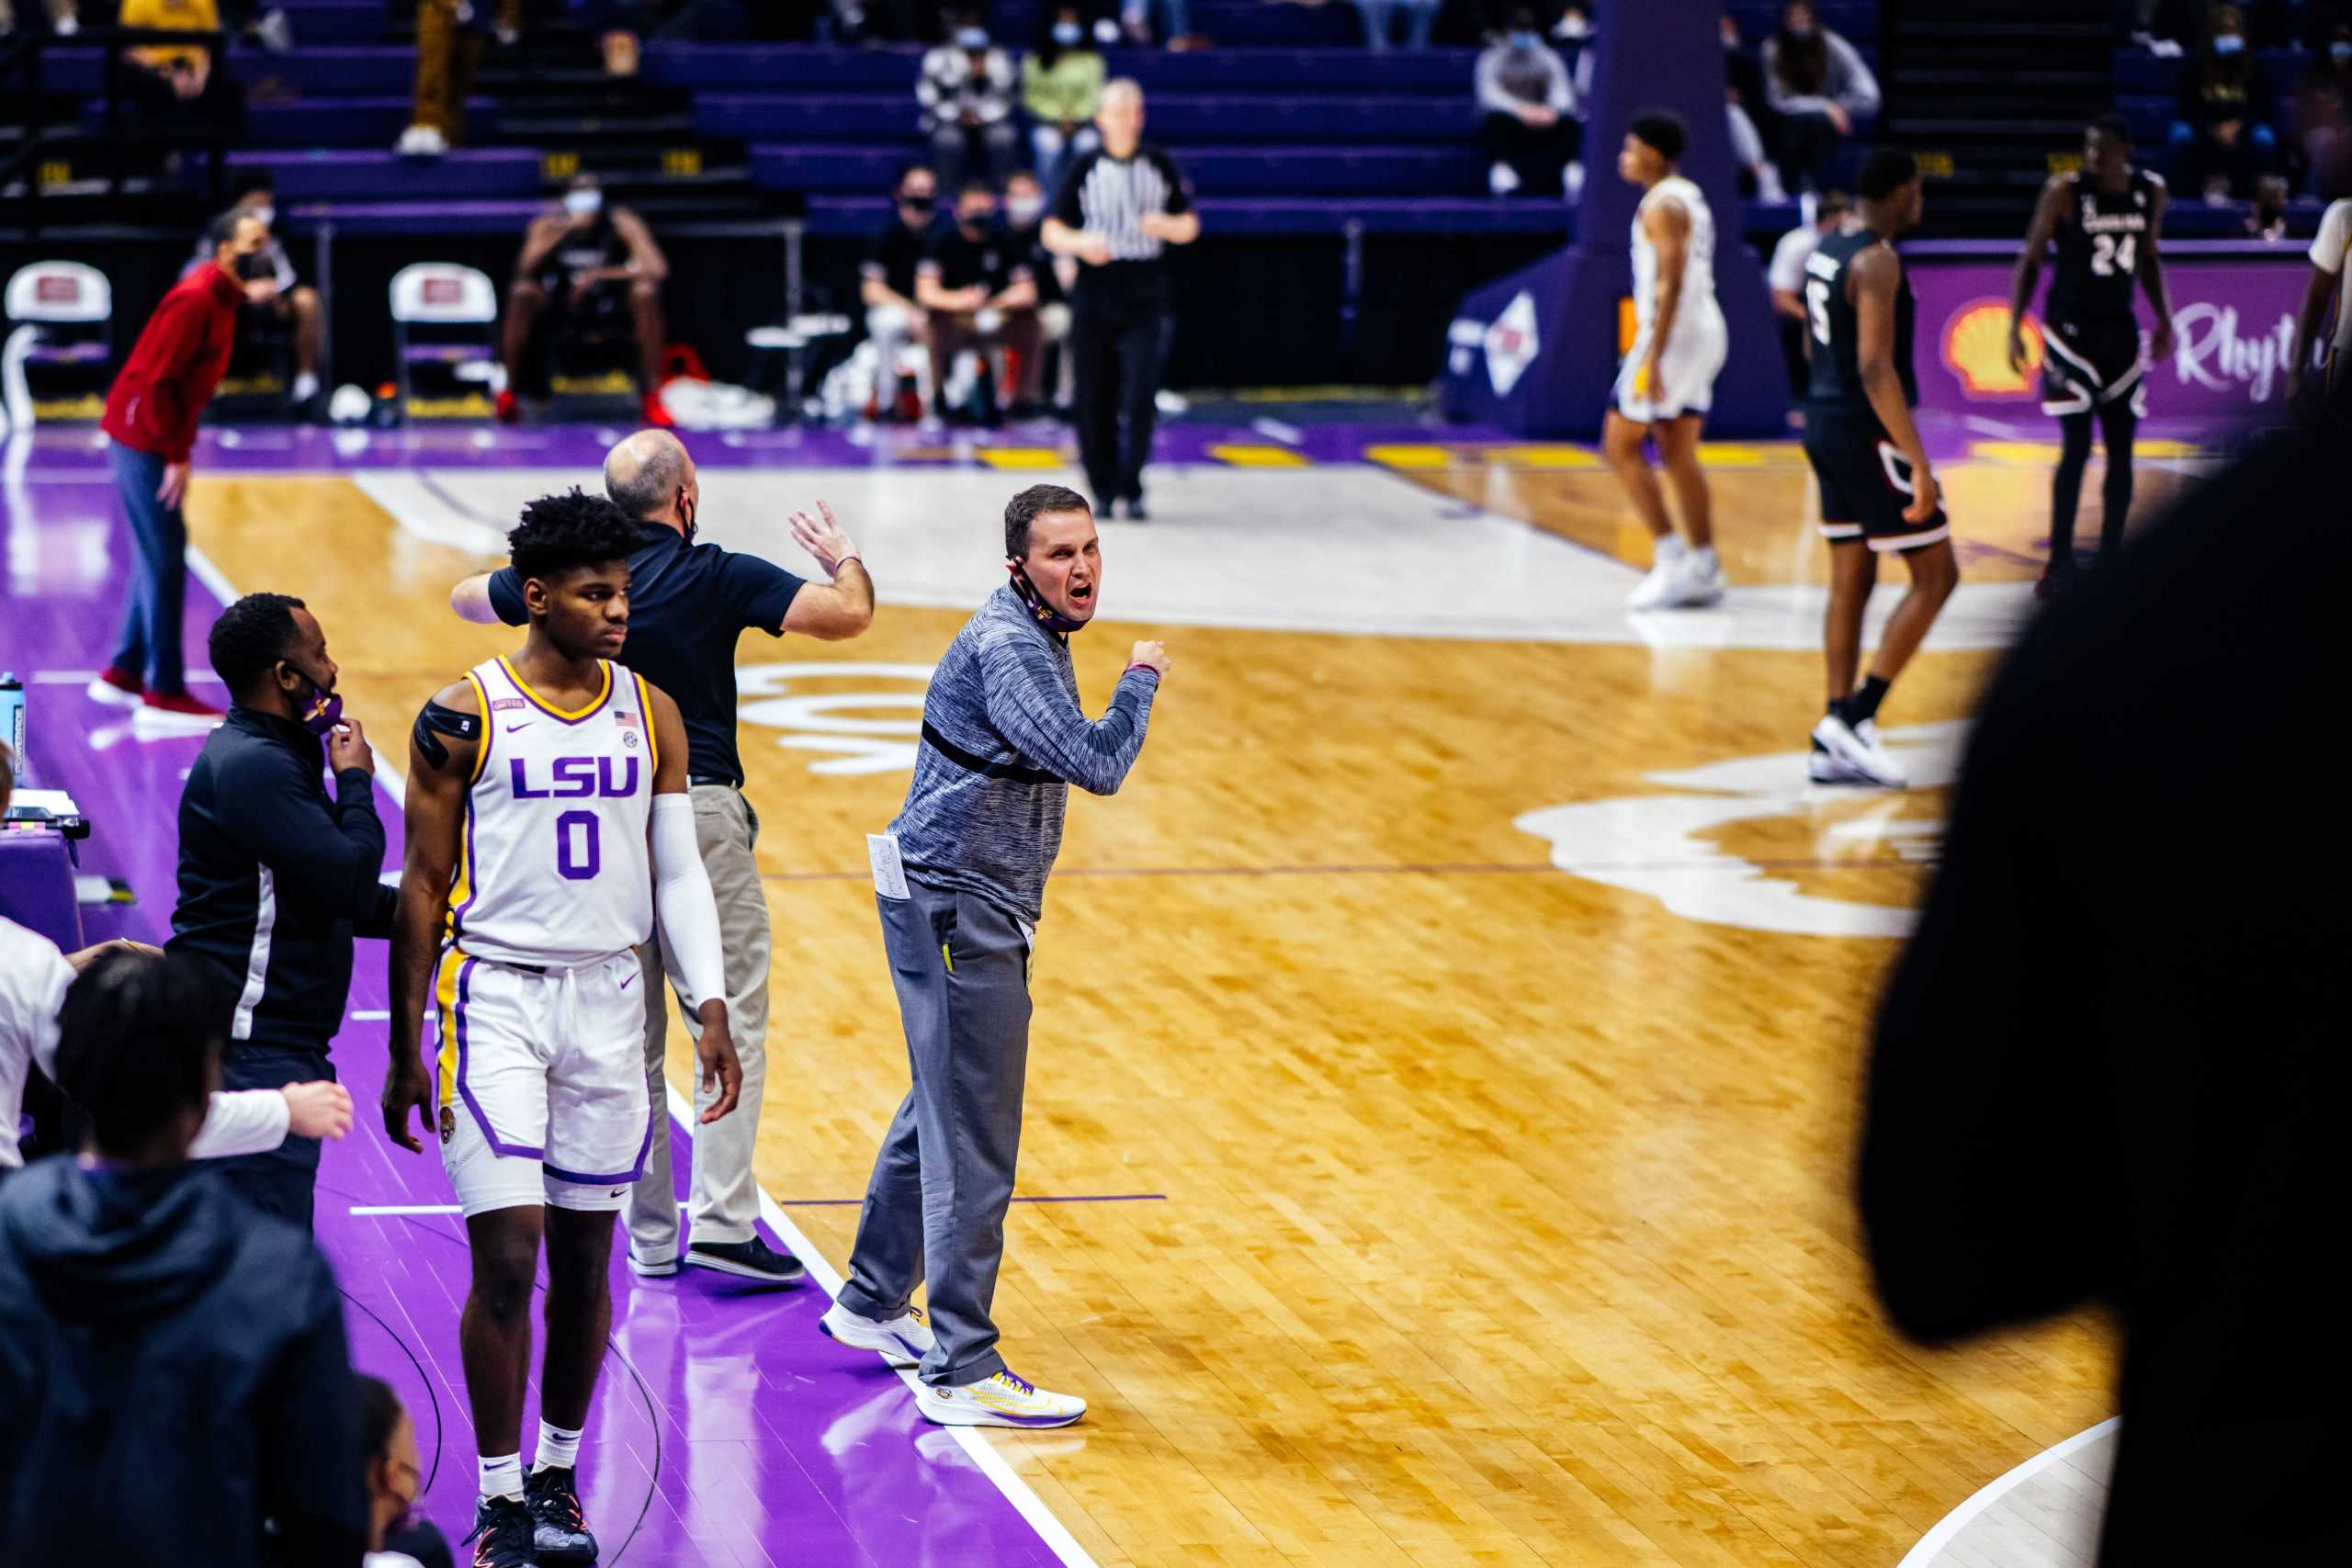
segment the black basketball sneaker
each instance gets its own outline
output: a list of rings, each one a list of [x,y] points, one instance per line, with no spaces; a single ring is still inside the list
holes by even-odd
[[[526,1502],[533,1524],[536,1558],[539,1563],[577,1564],[594,1563],[598,1556],[598,1543],[586,1527],[572,1469],[553,1467],[530,1472],[526,1481]]]
[[[474,1548],[469,1562],[470,1568],[532,1568],[537,1560],[533,1514],[527,1504],[504,1498],[479,1499],[474,1530],[464,1540]]]

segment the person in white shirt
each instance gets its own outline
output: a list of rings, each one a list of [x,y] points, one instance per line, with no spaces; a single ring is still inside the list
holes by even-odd
[[[111,947],[128,947],[153,953],[159,950],[132,942],[102,942],[66,955],[51,940],[0,916],[0,1175],[23,1166],[17,1129],[28,1069],[37,1066],[48,1077],[56,1077],[60,1010],[74,977]],[[340,1085],[330,1081],[293,1084],[278,1089],[213,1093],[209,1114],[189,1153],[194,1158],[215,1158],[275,1149],[288,1134],[340,1139],[351,1126],[351,1100]],[[14,785],[8,749],[0,743],[0,815],[4,815]]]
[[[1776,244],[1766,272],[1773,307],[1780,321],[1792,402],[1801,404],[1807,391],[1811,339],[1806,305],[1803,296],[1805,262],[1824,237],[1839,230],[1850,210],[1850,198],[1842,191],[1824,192],[1817,201],[1815,223],[1801,223],[1784,233]]]
[[[2286,394],[2290,406],[2304,398],[2312,369],[2313,345],[2332,304],[2337,307],[2335,322],[2322,366],[2322,386],[2330,400],[2343,394],[2346,344],[2352,340],[2352,312],[2344,310],[2338,297],[2348,250],[2352,252],[2352,198],[2342,198],[2329,204],[2308,255],[2312,266],[2294,333],[2293,347],[2286,375]]]

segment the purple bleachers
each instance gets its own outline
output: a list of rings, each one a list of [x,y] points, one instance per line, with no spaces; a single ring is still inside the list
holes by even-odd
[[[528,149],[494,148],[459,150],[437,160],[406,159],[380,151],[246,151],[231,155],[231,168],[267,167],[273,174],[279,200],[418,200],[436,202],[473,198],[537,197],[542,187],[539,153]]]
[[[1227,194],[1402,196],[1470,194],[1481,188],[1486,164],[1475,147],[1291,147],[1277,152],[1260,146],[1175,146],[1170,148],[1198,188]],[[896,169],[910,155],[910,142],[873,144],[753,144],[751,162],[754,182],[774,188],[831,193],[886,190]]]
[[[1359,50],[1219,50],[1185,54],[1114,50],[1105,55],[1111,73],[1135,76],[1149,94],[1276,91],[1302,95],[1440,95],[1469,99],[1476,51],[1458,49],[1376,55]],[[649,81],[707,92],[734,91],[780,94],[798,89],[846,94],[899,91],[910,105],[922,51],[910,49],[876,50],[655,43],[646,48],[640,73]]]
[[[1466,101],[1429,96],[1404,97],[1288,97],[1168,94],[1154,96],[1148,107],[1151,136],[1173,143],[1208,140],[1282,144],[1333,142],[1460,143],[1476,140],[1478,123]],[[883,93],[849,95],[772,94],[707,94],[694,100],[695,126],[706,134],[755,141],[809,142],[904,141],[913,134],[917,114],[910,95]]]

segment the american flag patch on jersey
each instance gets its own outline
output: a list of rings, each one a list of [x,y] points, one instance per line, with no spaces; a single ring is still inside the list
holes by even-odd
[[[615,713],[616,723],[623,728],[635,728],[638,724],[638,716],[632,711],[619,710]]]

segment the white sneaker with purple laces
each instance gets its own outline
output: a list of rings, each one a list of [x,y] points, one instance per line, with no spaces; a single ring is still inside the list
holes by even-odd
[[[948,1426],[989,1426],[1020,1428],[1060,1427],[1077,1422],[1086,1414],[1086,1403],[1080,1397],[1042,1390],[1005,1370],[974,1382],[944,1388],[918,1383],[917,1396],[920,1412],[933,1423]]]

